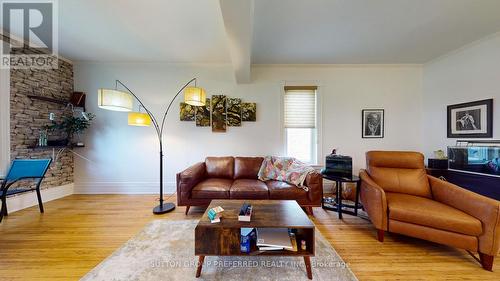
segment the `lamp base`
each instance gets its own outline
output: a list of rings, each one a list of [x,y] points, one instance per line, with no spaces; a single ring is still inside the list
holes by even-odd
[[[156,206],[153,210],[153,213],[158,215],[159,214],[164,214],[173,211],[175,208],[176,207],[175,204],[171,203],[164,203],[161,205]]]

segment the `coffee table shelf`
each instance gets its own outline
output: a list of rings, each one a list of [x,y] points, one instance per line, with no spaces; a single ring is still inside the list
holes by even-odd
[[[315,255],[315,228],[313,223],[309,219],[305,213],[295,201],[279,200],[213,200],[207,210],[220,205],[225,211],[223,212],[221,222],[213,224],[209,220],[206,212],[201,219],[195,229],[195,255],[199,256],[199,267],[197,271],[197,277],[200,277],[203,261],[205,256],[292,256],[303,257],[306,265],[308,276],[312,280],[312,275],[310,263],[310,257]],[[297,252],[284,250],[272,251],[261,251],[253,244],[250,253],[242,253],[240,249],[240,244],[241,228],[284,228],[296,230],[296,234],[297,244],[299,248]],[[250,203],[253,207],[252,222],[242,222],[238,221],[238,215],[240,208],[245,202]],[[300,249],[300,240],[306,240],[307,250]]]

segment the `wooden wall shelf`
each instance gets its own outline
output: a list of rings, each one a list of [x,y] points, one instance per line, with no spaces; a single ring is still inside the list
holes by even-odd
[[[75,107],[83,107],[85,112],[85,105],[86,97],[85,93],[81,92],[73,92],[69,100],[63,100],[46,97],[35,95],[30,94],[26,96],[32,99],[59,104],[66,106],[66,105],[71,104]]]
[[[76,146],[66,145],[62,146],[62,145],[60,146],[32,146],[28,147],[28,149],[39,150],[47,150],[54,149],[71,148],[69,149],[78,148],[82,148],[86,146]]]
[[[59,104],[64,105],[66,105],[71,102],[68,101],[60,100],[52,98],[39,96],[33,95],[27,95],[29,98],[44,101]]]

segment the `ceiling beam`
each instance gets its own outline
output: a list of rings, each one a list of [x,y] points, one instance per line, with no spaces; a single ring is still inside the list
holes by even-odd
[[[251,52],[253,33],[254,0],[219,0],[230,52],[231,59],[236,80],[237,83],[251,83]]]

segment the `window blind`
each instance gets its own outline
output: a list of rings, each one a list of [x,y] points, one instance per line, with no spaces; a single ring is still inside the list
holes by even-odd
[[[284,108],[284,128],[316,128],[316,87],[304,87],[302,88],[293,86],[295,87],[285,87]]]

